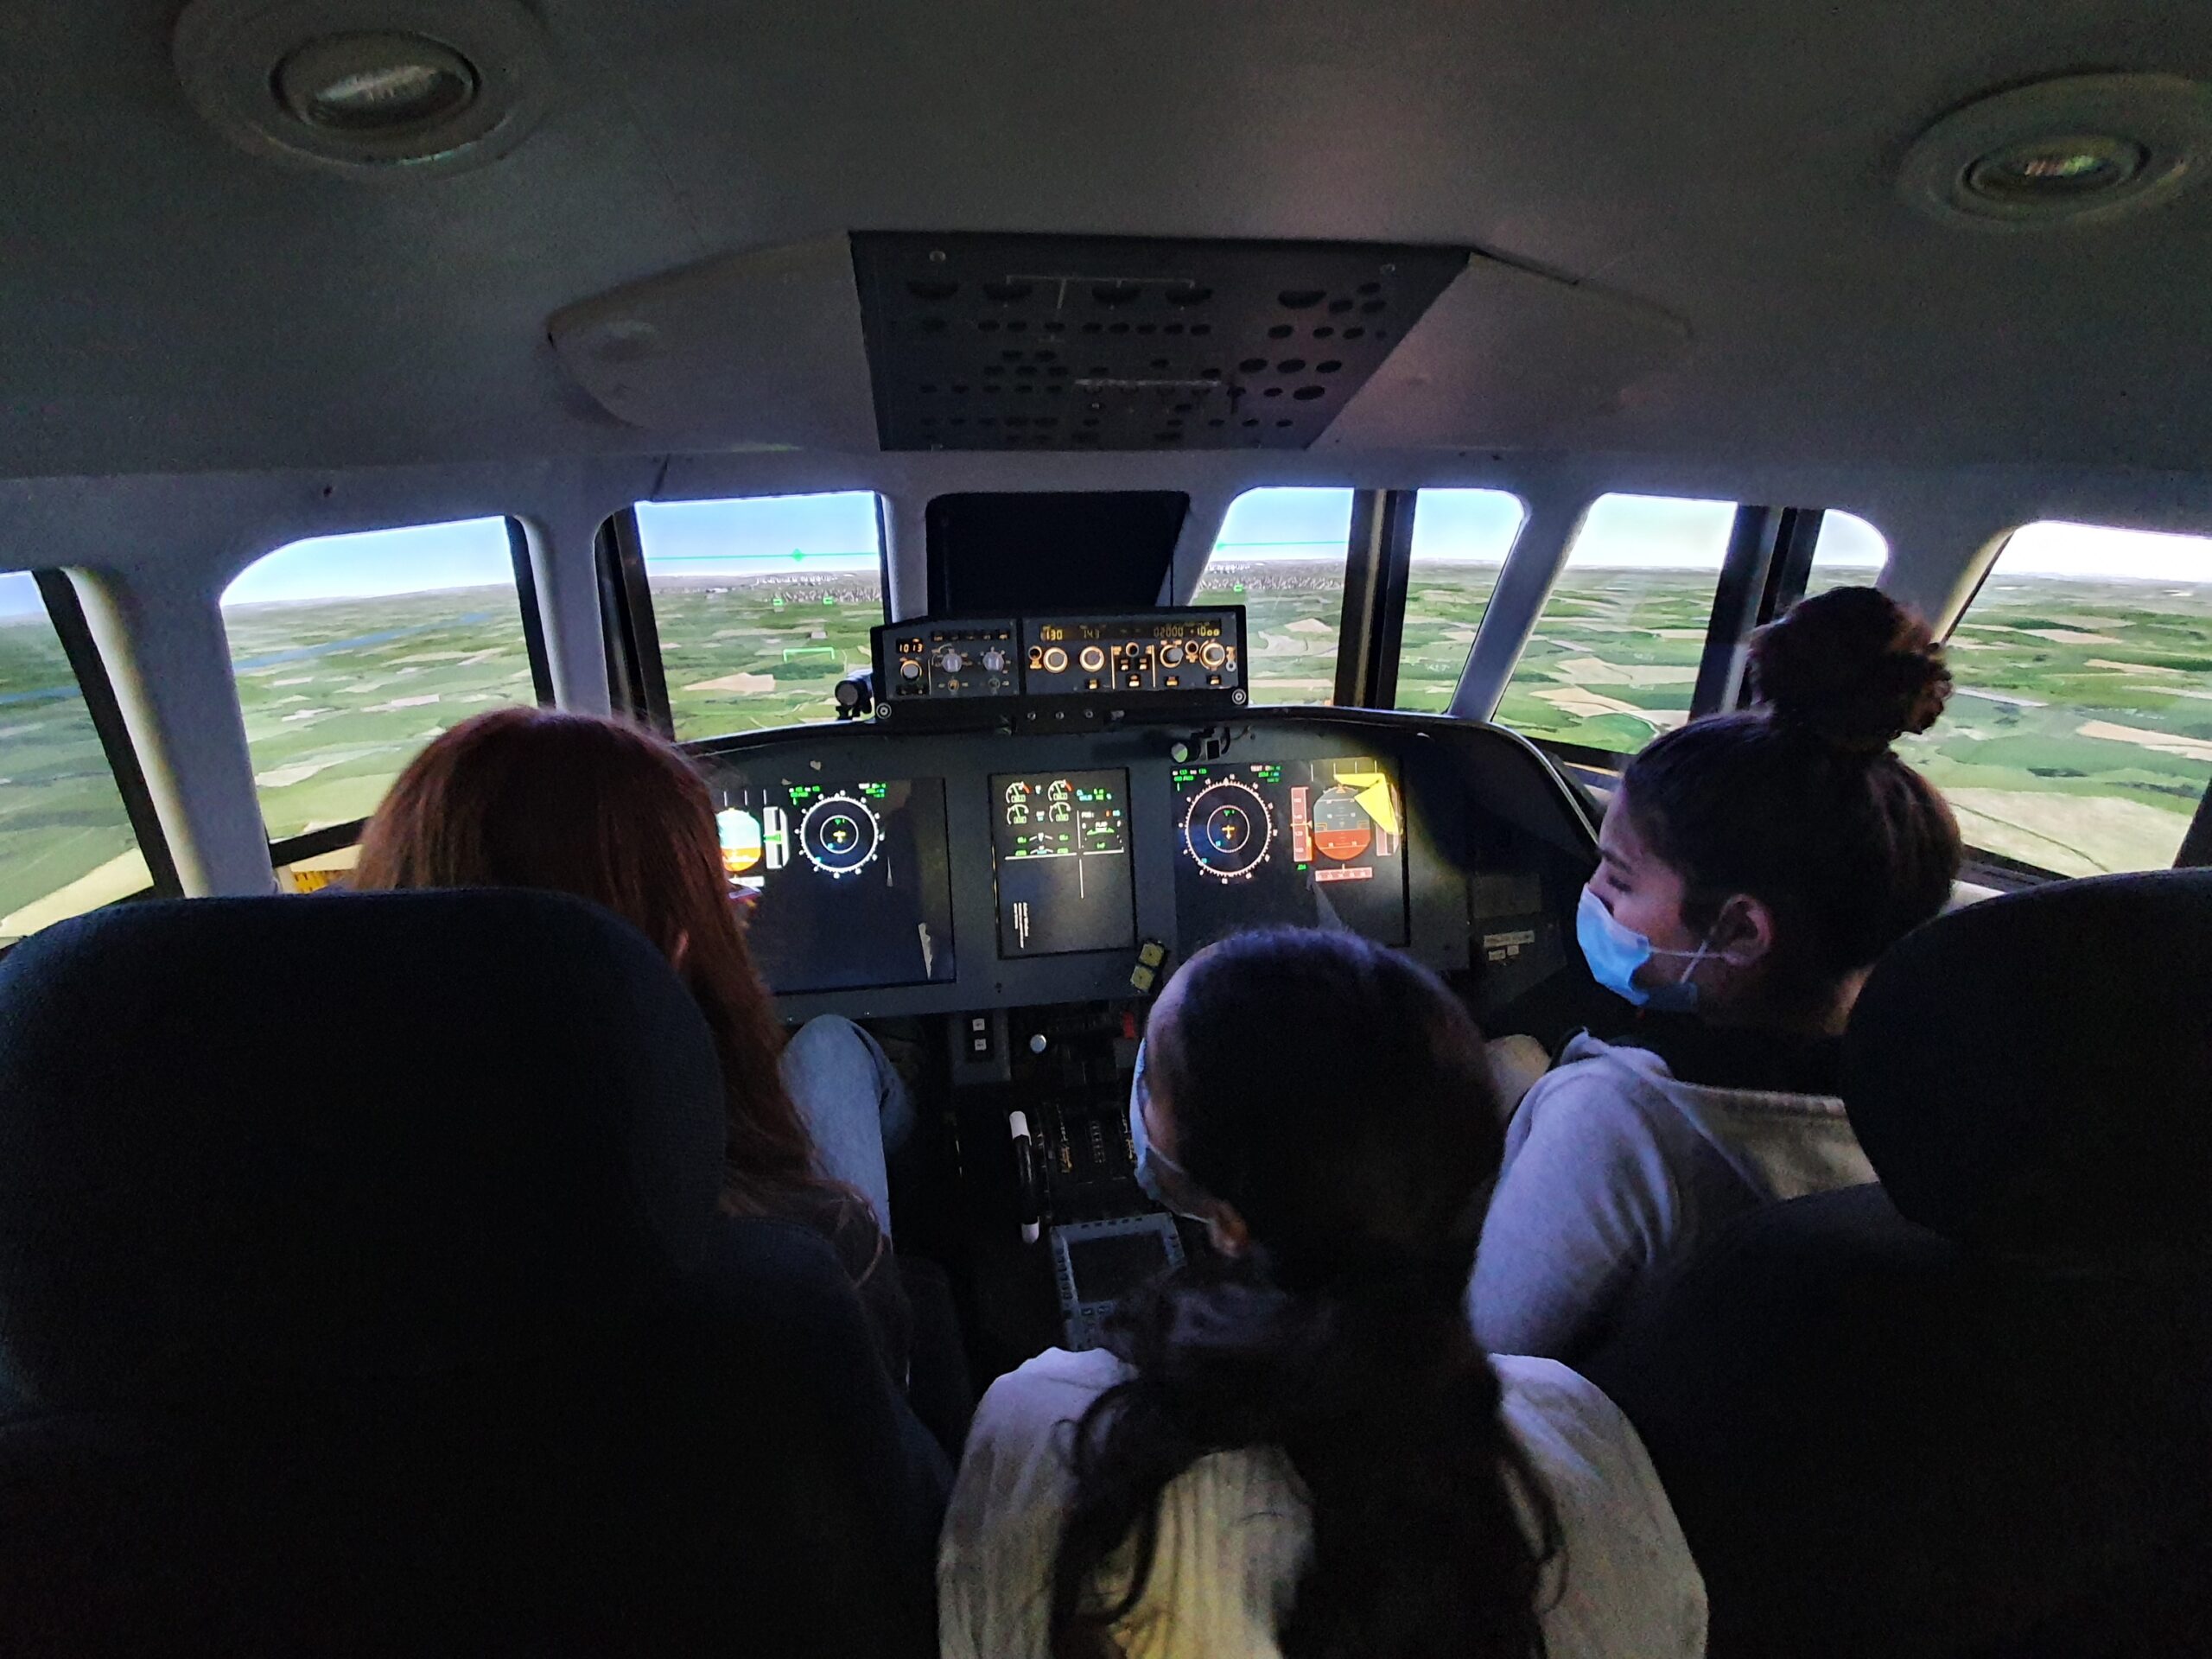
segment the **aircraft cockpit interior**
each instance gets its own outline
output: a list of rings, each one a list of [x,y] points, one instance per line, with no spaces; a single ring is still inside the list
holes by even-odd
[[[2212,4],[2198,0],[1923,5],[898,0],[72,0],[0,13],[0,1654],[604,1653],[1527,1655],[1595,1659],[2177,1659],[2212,1651]]]
[[[1529,745],[1507,733],[1413,715],[1252,708],[1245,679],[1249,648],[1243,607],[1184,607],[1130,613],[942,619],[876,628],[868,712],[840,724],[711,741],[696,752],[715,801],[724,867],[757,963],[793,1024],[828,1012],[920,1032],[931,1087],[916,1219],[973,1268],[973,1338],[986,1376],[1050,1344],[1086,1348],[1115,1299],[1183,1253],[1174,1220],[1137,1188],[1128,1121],[1132,1067],[1150,997],[1189,955],[1231,933],[1274,926],[1344,929],[1406,951],[1459,986],[1485,1026],[1559,1038],[1599,996],[1572,945],[1572,906],[1594,857],[1590,802]]]

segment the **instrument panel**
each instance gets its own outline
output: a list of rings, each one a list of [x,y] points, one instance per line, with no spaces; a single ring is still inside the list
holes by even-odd
[[[1555,972],[1569,951],[1562,923],[1595,853],[1588,813],[1558,774],[1526,743],[1491,728],[1415,715],[1265,710],[1202,731],[1158,721],[1051,735],[1009,730],[901,734],[876,724],[785,729],[717,741],[694,752],[715,797],[725,870],[758,962],[789,1019],[830,1010],[861,1018],[1130,997],[1141,951],[1179,959],[1233,931],[1282,925],[1345,928],[1408,950],[1441,971],[1471,969],[1507,988]]]

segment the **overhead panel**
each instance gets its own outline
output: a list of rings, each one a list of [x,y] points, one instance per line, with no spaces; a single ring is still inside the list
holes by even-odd
[[[887,450],[1017,450],[1305,449],[1320,435],[1468,261],[1467,249],[1382,244],[869,232],[850,237],[881,448]]]

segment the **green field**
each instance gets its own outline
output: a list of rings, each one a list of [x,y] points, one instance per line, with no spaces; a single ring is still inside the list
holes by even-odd
[[[86,902],[60,906],[63,914],[123,896],[147,886],[148,878],[91,719],[59,642],[43,615],[0,620],[0,941],[58,918],[38,903],[61,890],[79,886]]]
[[[395,596],[241,605],[226,608],[225,618],[264,819],[275,840],[368,815],[404,762],[429,738],[487,707],[535,701],[515,593],[509,586]]]
[[[1992,577],[1951,643],[1958,691],[1942,723],[1902,751],[1946,791],[1975,845],[2068,874],[2168,863],[2212,772],[2212,584]],[[532,696],[512,589],[495,587],[402,596],[235,606],[226,613],[264,812],[275,837],[365,816],[407,758],[429,736],[478,709]],[[146,879],[90,721],[57,643],[42,619],[0,623],[0,938],[144,886]],[[655,580],[655,607],[677,730],[687,739],[833,716],[836,680],[868,660],[868,630],[881,613],[876,578],[861,574]],[[1536,735],[1626,753],[1686,716],[1715,578],[1709,570],[1569,569],[1541,620],[1499,711],[1502,721]],[[1321,703],[1332,696],[1344,579],[1335,561],[1270,561],[1217,564],[1198,595],[1246,605],[1258,700]],[[1401,672],[1400,706],[1436,711],[1447,703],[1496,576],[1495,564],[1427,561],[1414,571]]]
[[[1210,563],[1192,601],[1198,604],[1242,604],[1246,609],[1250,691],[1255,702],[1325,704],[1332,702],[1344,594],[1343,560],[1216,560]]]
[[[675,729],[685,740],[835,717],[834,687],[847,671],[870,664],[869,630],[883,620],[880,579],[871,571],[815,575],[723,576],[652,580],[652,601]]]

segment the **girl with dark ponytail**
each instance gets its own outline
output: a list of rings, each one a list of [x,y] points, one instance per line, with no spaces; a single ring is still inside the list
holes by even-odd
[[[1580,897],[1577,936],[1597,980],[1635,1007],[1611,1041],[1578,1035],[1516,1113],[1470,1295],[1477,1333],[1489,1348],[1578,1361],[1614,1328],[1656,1277],[1732,1217],[1764,1204],[1875,1179],[1836,1095],[1841,1031],[1869,969],[1892,944],[1946,905],[1961,863],[1961,836],[1942,795],[1892,751],[1893,740],[1932,725],[1952,689],[1942,652],[1925,625],[1872,588],[1841,588],[1805,601],[1752,638],[1753,709],[1696,721],[1657,738],[1630,761],[1609,804],[1599,836],[1601,863]]]
[[[946,1655],[1096,1659],[1167,1655],[1286,1655],[1296,1659],[1492,1659],[1702,1653],[1703,1586],[1636,1433],[1600,1392],[1552,1362],[1484,1359],[1467,1328],[1462,1297],[1502,1137],[1480,1037],[1459,1004],[1433,976],[1403,957],[1349,934],[1287,931],[1239,936],[1198,954],[1173,979],[1152,1014],[1132,1104],[1131,1130],[1147,1189],[1210,1229],[1217,1250],[1123,1306],[1104,1351],[1043,1354],[994,1385],[979,1410],[947,1523],[939,1575]]]

